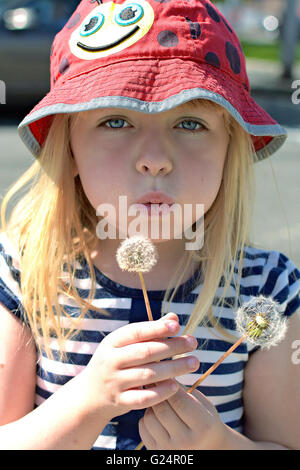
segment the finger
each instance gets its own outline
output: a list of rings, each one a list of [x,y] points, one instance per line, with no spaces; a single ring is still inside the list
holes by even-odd
[[[152,407],[152,412],[155,416],[155,418],[159,421],[161,425],[168,433],[169,437],[181,435],[186,437],[187,433],[189,433],[190,429],[186,424],[171,406],[168,400],[164,401]]]
[[[138,426],[139,424],[139,433],[143,442],[147,449],[152,450],[157,448],[157,442],[155,438],[155,436],[151,435],[151,434],[147,428],[144,421],[144,418],[143,418],[139,421]]]
[[[147,409],[143,418],[142,419],[142,423],[143,428],[147,431],[149,438],[154,441],[154,445],[158,448],[162,448],[166,446],[166,445],[170,440],[170,435],[167,429],[163,425],[157,418],[154,412],[152,407]],[[161,403],[167,403],[166,401]],[[155,405],[158,406],[160,405]]]
[[[193,351],[197,348],[197,340],[192,336],[186,335],[184,336],[145,342],[130,345],[122,347],[122,353],[119,358],[118,363],[119,368],[125,368],[163,360],[173,356]]]
[[[198,403],[200,403],[202,406],[204,411],[205,410],[212,415],[216,415],[217,413],[217,411],[215,407],[211,401],[202,393],[198,390],[196,389],[190,394],[192,395],[197,399]]]
[[[197,397],[192,394],[188,394],[184,389],[184,388],[179,386],[178,392],[167,400],[174,411],[178,416],[185,424],[188,428],[193,429],[199,424],[199,414],[202,410],[199,409],[199,405],[202,407],[197,398]]]
[[[177,316],[172,313],[167,315],[159,320],[128,324],[112,332],[104,338],[103,342],[108,343],[117,348],[136,343],[173,336],[179,333],[180,327]],[[175,315],[177,319],[175,319]]]
[[[173,360],[150,363],[143,366],[132,367],[128,369],[124,369],[118,372],[118,380],[122,389],[128,389],[143,386],[150,385],[154,383],[162,381],[193,372],[199,368],[199,362],[197,358],[193,356],[189,356]]]
[[[120,404],[135,410],[151,407],[157,404],[162,401],[168,399],[172,395],[178,390],[178,383],[173,380],[167,380],[157,383],[153,384],[146,389],[139,389],[127,390],[121,393],[120,398]]]

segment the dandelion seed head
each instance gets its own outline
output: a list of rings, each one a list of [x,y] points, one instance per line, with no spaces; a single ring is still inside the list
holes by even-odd
[[[287,321],[285,316],[280,311],[280,306],[276,301],[269,297],[267,298],[261,295],[257,297],[252,297],[249,302],[242,305],[238,310],[236,316],[236,328],[240,333],[247,335],[247,340],[257,346],[268,349],[272,346],[277,345],[284,338],[287,328]]]
[[[118,249],[116,254],[116,258],[120,268],[124,271],[135,272],[149,272],[155,265],[157,263],[158,257],[156,249],[153,243],[149,239],[139,236],[133,236],[128,238],[123,241]]]

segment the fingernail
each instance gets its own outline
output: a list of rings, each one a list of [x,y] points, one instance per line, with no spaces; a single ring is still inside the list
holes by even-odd
[[[188,358],[187,362],[189,367],[193,369],[198,366],[198,362],[196,358],[192,357],[191,357],[189,358]]]
[[[187,341],[190,346],[195,348],[197,345],[197,341],[195,337],[191,336],[189,336],[188,338],[187,336]]]
[[[177,328],[177,324],[178,325],[176,322],[172,321],[168,321],[167,324],[168,329],[172,332],[175,332]]]

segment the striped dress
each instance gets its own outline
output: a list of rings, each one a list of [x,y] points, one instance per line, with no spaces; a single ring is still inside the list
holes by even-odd
[[[44,354],[38,357],[36,372],[36,391],[35,406],[39,406],[62,386],[84,369],[103,337],[112,331],[129,323],[147,320],[147,315],[142,290],[122,286],[108,278],[95,267],[96,281],[96,293],[93,305],[104,309],[109,312],[109,316],[90,310],[83,320],[77,333],[66,345],[67,356],[63,363],[59,361],[57,341],[53,337],[50,344],[55,358],[51,360]],[[242,278],[238,300],[240,305],[249,300],[251,296],[262,295],[273,298],[280,303],[283,315],[291,316],[300,306],[300,272],[287,257],[276,251],[267,251],[247,246],[243,261]],[[257,349],[245,340],[205,381],[197,388],[209,398],[216,408],[222,421],[239,432],[243,432],[243,391],[244,369],[250,356]],[[3,232],[0,236],[0,302],[22,321],[24,320],[20,287],[20,273],[17,252]],[[104,428],[94,444],[93,449],[134,449],[141,440],[138,431],[138,422],[145,410],[138,410],[116,417]],[[193,332],[198,341],[198,349],[191,354],[196,355],[200,362],[200,367],[196,372],[176,378],[184,385],[192,385],[232,344],[214,334],[212,330],[200,326]],[[180,286],[172,302],[167,304],[167,309],[178,314],[182,331],[191,313],[202,286],[196,282],[196,274],[190,279]],[[226,294],[226,306],[222,309],[213,305],[214,316],[219,318],[221,324],[232,334],[237,336],[235,329],[233,305],[237,294],[232,284]],[[86,260],[76,261],[75,285],[81,297],[87,299],[91,286],[91,280]],[[165,291],[147,291],[154,319],[161,317],[162,303]],[[80,310],[77,304],[60,294],[59,301],[70,315],[79,316]],[[223,294],[221,284],[216,294],[216,299]],[[66,327],[68,327],[67,318],[64,318]]]

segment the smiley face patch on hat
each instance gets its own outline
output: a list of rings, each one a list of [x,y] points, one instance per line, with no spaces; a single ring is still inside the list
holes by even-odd
[[[80,59],[91,60],[108,56],[121,51],[136,43],[139,40],[149,31],[154,21],[154,12],[150,4],[145,0],[139,0],[135,2],[128,0],[121,4],[117,4],[110,2],[97,6],[92,12],[87,15],[80,25],[73,33],[69,41],[69,45],[72,53]]]

